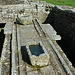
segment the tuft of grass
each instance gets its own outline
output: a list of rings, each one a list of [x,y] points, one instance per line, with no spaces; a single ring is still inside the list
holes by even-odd
[[[40,0],[43,1],[47,1],[45,2],[50,3],[56,5],[63,5],[70,6],[74,8],[75,8],[75,0]]]

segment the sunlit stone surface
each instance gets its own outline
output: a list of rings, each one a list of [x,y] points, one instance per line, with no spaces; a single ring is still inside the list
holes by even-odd
[[[49,61],[49,56],[45,48],[40,40],[40,41],[38,46],[40,46],[41,47],[41,49],[39,48],[39,49],[36,48],[33,48],[33,52],[32,49],[29,47],[30,45],[34,45],[34,47],[35,47],[37,44],[36,42],[30,43],[30,42],[27,44],[26,48],[28,52],[28,54],[30,58],[31,63],[34,66],[38,65],[38,66],[44,66],[47,65]],[[37,51],[37,50],[39,50]],[[39,49],[40,49],[40,50]],[[40,52],[41,51],[41,52]]]
[[[17,18],[17,21],[22,24],[25,25],[33,24],[32,23],[32,16],[28,15],[29,16],[21,16]]]

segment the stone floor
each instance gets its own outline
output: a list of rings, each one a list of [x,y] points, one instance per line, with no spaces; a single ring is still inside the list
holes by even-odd
[[[24,75],[24,73],[28,75],[60,75],[58,74],[62,75],[66,75],[65,71],[63,70],[62,66],[59,61],[56,55],[53,51],[48,41],[49,40],[45,38],[41,38],[38,34],[33,24],[31,25],[27,25],[25,26],[21,25],[17,25],[18,32],[17,33],[17,39],[20,39],[18,43],[20,44],[20,49],[21,51],[19,51],[22,53],[18,53],[21,55],[21,56],[19,56],[20,61],[19,62],[19,70],[20,68],[22,72],[21,73],[20,71],[21,75]],[[32,41],[40,42],[38,41],[42,41],[42,42],[47,50],[50,56],[50,60],[48,65],[43,67],[34,67],[30,65],[30,61],[29,60],[27,56],[26,58],[25,54],[27,53],[25,53],[25,47],[28,41],[29,42],[34,42]],[[24,51],[23,53],[21,52],[22,50],[23,52]],[[25,57],[20,57],[23,56],[25,56]]]
[[[6,55],[6,49],[5,51],[6,47],[3,51],[1,61],[0,75],[10,75],[8,74],[16,75],[73,75],[72,72],[73,74],[73,70],[70,68],[70,64],[69,63],[64,66],[63,64],[64,64],[68,62],[67,58],[66,56],[64,61],[64,57],[65,55],[62,50],[61,51],[60,53],[59,49],[61,48],[57,47],[58,45],[53,42],[56,42],[56,40],[50,40],[50,36],[48,39],[48,36],[46,37],[41,27],[36,22],[30,25],[24,25],[14,24],[14,21],[13,23],[9,23],[12,25],[9,26],[9,24],[8,26],[9,22],[5,27],[4,32],[6,35],[6,40],[5,42],[7,41],[8,39],[8,44],[6,45],[6,43],[4,45],[4,47],[7,46],[7,48],[10,51],[7,55],[11,57],[7,58],[9,57],[6,57],[5,53]],[[46,49],[50,57],[48,65],[46,66],[38,67],[40,66],[32,66],[27,52],[26,49],[26,45],[28,42],[31,42],[36,41],[38,43],[40,40]],[[10,43],[9,42],[11,42],[11,50],[8,48],[10,45]],[[9,39],[12,35],[12,37],[9,41],[8,38],[7,37],[9,34]],[[63,63],[61,63],[61,59],[62,58],[63,59]],[[9,62],[6,62],[6,60],[9,60]],[[58,50],[58,54],[57,52],[56,50]],[[52,41],[52,43],[49,42]],[[64,54],[63,57],[62,54],[63,54]],[[10,63],[10,64],[7,63],[11,62]],[[2,65],[3,62],[4,65]],[[65,67],[66,65],[66,69]],[[54,31],[53,32],[54,34]],[[60,57],[61,55],[61,58]],[[7,59],[4,59],[5,58]],[[67,59],[67,62],[66,61]],[[65,60],[65,63],[64,62]]]

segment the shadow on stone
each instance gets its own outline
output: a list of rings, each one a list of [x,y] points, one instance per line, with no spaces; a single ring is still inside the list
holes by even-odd
[[[57,41],[58,44],[62,49],[67,56],[70,61],[71,61],[73,66],[75,67],[75,55],[74,57],[75,53],[75,49],[74,51],[75,45],[75,41],[72,42],[72,40],[66,39],[62,38],[64,39],[62,39],[59,41]],[[73,44],[73,42],[74,42],[74,43]],[[71,46],[71,44],[72,44],[72,45]],[[74,47],[73,48],[73,46],[74,46]]]
[[[71,12],[72,13],[68,12],[65,12],[65,10],[59,10],[55,8],[56,9],[53,8],[50,12],[48,16],[43,24],[48,24],[48,23],[52,25],[50,26],[54,26],[52,27],[56,30],[57,34],[61,36],[63,38],[59,41],[57,41],[58,44],[62,49],[68,58],[71,62],[74,67],[75,67],[75,16],[74,18],[75,13]]]
[[[0,23],[0,58],[1,56],[2,50],[5,37],[4,33],[4,29],[3,29],[6,23]]]
[[[0,23],[0,28],[4,28],[6,23]]]
[[[30,59],[28,55],[28,53],[26,49],[26,46],[21,46],[21,48],[22,60],[30,65],[31,65]]]
[[[54,21],[54,14],[53,10],[51,10],[46,19],[44,23],[42,24],[47,24],[48,23],[52,25],[53,25]]]
[[[17,21],[15,22],[13,23],[15,24],[22,25],[24,24],[22,24]]]

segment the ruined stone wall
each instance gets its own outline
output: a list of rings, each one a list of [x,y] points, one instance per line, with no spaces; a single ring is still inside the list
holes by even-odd
[[[36,10],[35,5],[31,5],[33,6],[26,4],[27,5],[23,4],[20,4],[16,5],[3,5],[5,6],[0,5],[0,21],[1,23],[5,23],[6,21],[15,20],[17,18],[17,14],[20,12],[22,12],[20,11],[24,9],[25,10],[22,15],[22,16],[25,15],[31,15],[31,14],[35,15]]]
[[[45,11],[45,7],[43,3],[42,4],[33,2],[34,3],[29,4],[25,4],[11,5],[3,5],[5,6],[1,5],[0,6],[0,21],[1,23],[1,20],[4,24],[5,22],[10,20],[15,20],[17,16],[17,15],[20,11],[22,12],[21,16],[26,15],[33,15],[34,18],[38,18],[42,21],[44,21],[45,18],[46,20],[46,15],[47,15]],[[24,10],[24,12],[23,12],[20,10]],[[36,7],[37,4],[37,9]],[[6,21],[4,22],[2,21],[4,21]]]
[[[24,0],[0,0],[0,4],[3,5],[8,5],[11,4],[9,5],[14,4],[24,4]]]
[[[63,48],[66,54],[70,54],[69,55],[68,57],[72,59],[69,59],[73,61],[73,65],[74,63],[73,59],[74,60],[75,60],[75,56],[74,58],[75,52],[75,9],[71,8],[72,7],[67,7],[63,6],[62,8],[62,6],[58,7],[60,6],[55,6],[53,9],[54,16],[53,21],[54,25],[53,23],[53,26],[59,35],[61,35],[62,39],[60,42],[57,42],[62,44],[60,44],[62,48],[64,45],[64,48]],[[68,52],[67,50],[68,48]]]
[[[0,23],[2,20],[2,23],[7,21],[15,19],[16,15],[17,17],[17,13],[18,11],[16,10],[20,10],[22,7],[23,6],[11,5],[3,5],[5,6],[0,5]]]

